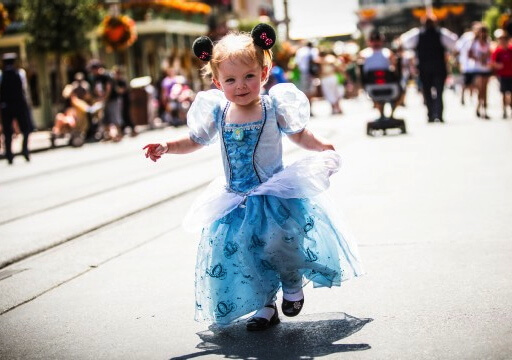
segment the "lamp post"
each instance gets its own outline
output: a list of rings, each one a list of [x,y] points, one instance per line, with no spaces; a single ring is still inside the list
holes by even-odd
[[[290,20],[288,14],[288,0],[283,0],[284,13],[284,17],[283,21],[285,25],[285,41],[288,41],[290,37],[289,36],[289,24]]]

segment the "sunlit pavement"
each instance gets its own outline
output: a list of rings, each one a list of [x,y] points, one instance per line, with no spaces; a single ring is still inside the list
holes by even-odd
[[[77,148],[67,147],[33,153],[31,163],[17,157],[13,166],[0,161],[0,263],[9,264],[0,269],[0,359],[220,359],[224,358],[257,359],[507,359],[512,349],[511,280],[512,236],[512,119],[501,120],[501,101],[494,87],[490,94],[491,120],[476,119],[474,101],[463,107],[457,94],[448,89],[445,94],[445,123],[428,124],[421,97],[411,88],[404,108],[398,109],[396,116],[406,119],[408,135],[366,136],[366,122],[378,116],[365,96],[343,102],[344,115],[331,116],[324,101],[313,102],[312,130],[332,140],[343,159],[342,171],[333,176],[329,197],[336,204],[357,240],[367,274],[332,289],[306,287],[305,309],[296,319],[281,317],[282,323],[264,333],[247,333],[242,322],[222,330],[193,321],[195,253],[199,235],[183,232],[179,222],[195,197],[221,171],[217,145],[190,155],[166,157],[155,165],[143,157],[141,149],[146,142],[160,141],[187,132],[183,127],[149,131],[117,143],[96,143]],[[286,142],[286,160],[291,161],[307,153]]]

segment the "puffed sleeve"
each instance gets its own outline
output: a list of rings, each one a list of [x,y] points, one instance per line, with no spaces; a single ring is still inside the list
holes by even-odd
[[[192,140],[202,145],[208,145],[216,141],[218,137],[217,116],[220,110],[221,104],[224,98],[223,94],[220,90],[214,89],[202,91],[197,94],[187,114],[187,124],[189,129],[189,133]]]
[[[281,83],[273,86],[269,91],[269,95],[272,100],[273,105],[276,110],[277,120],[280,130],[286,134],[292,134],[300,132],[305,128],[310,116],[310,105],[306,95],[293,84],[289,83]]]

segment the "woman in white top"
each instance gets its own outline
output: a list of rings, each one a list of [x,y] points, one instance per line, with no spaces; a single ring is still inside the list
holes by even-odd
[[[469,59],[473,66],[475,77],[475,85],[478,92],[478,101],[476,111],[476,116],[485,119],[489,119],[487,112],[487,87],[489,79],[492,74],[491,61],[490,57],[491,53],[490,44],[487,27],[481,26],[477,31],[473,42],[469,51]]]
[[[321,87],[324,98],[328,101],[331,106],[332,114],[342,114],[340,103],[344,93],[344,88],[339,82],[338,73],[342,72],[342,65],[340,60],[334,55],[329,53],[327,54],[321,54],[320,59],[321,70],[320,75]]]

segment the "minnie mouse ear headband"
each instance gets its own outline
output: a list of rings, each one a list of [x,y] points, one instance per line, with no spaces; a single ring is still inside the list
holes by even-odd
[[[269,50],[275,44],[276,36],[274,29],[268,24],[260,23],[253,28],[251,32],[251,36],[255,45],[265,50]],[[212,56],[213,48],[213,42],[209,37],[205,36],[201,36],[195,40],[192,46],[193,51],[196,56],[201,60],[206,62],[211,60]]]
[[[260,23],[253,28],[251,32],[251,36],[253,39],[254,44],[260,47],[265,50],[269,50],[275,44],[276,36],[274,29],[268,24]]]

